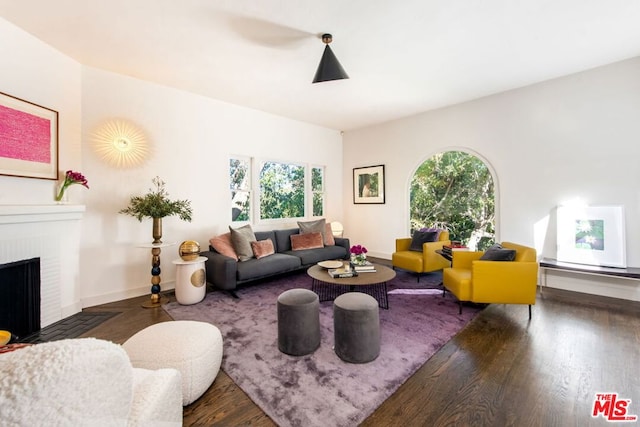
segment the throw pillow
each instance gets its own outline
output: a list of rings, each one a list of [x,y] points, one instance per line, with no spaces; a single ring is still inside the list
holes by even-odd
[[[209,242],[216,251],[222,255],[232,258],[238,262],[238,256],[236,253],[231,241],[231,233],[229,232],[214,237],[209,240]]]
[[[317,232],[315,233],[297,234],[293,234],[290,236],[292,248],[293,251],[300,250],[320,248],[324,248],[323,239],[321,233]]]
[[[266,239],[264,240],[251,242],[251,246],[253,251],[253,253],[256,259],[260,259],[275,253],[273,242],[271,239]]]
[[[253,258],[253,250],[250,242],[257,240],[254,233],[249,224],[235,229],[229,226],[232,244],[235,251],[238,256],[239,261],[243,262]]]
[[[436,232],[436,236],[434,241],[438,241],[440,234],[444,230],[433,227],[429,228],[424,228],[420,229],[420,231],[425,232]]]
[[[498,261],[511,261],[515,260],[516,251],[512,249],[507,249],[503,248],[500,244],[495,244],[488,248],[479,260]]]
[[[324,245],[329,245],[326,235],[327,225],[325,219],[320,219],[318,220],[303,222],[298,221],[298,225],[300,230],[300,234],[314,233],[317,232],[321,233],[323,240]]]
[[[335,245],[335,241],[331,227],[331,224],[327,223],[325,227],[325,231],[323,236],[324,238],[324,245],[327,246],[333,246]]]
[[[414,251],[423,252],[423,244],[429,242],[435,242],[439,233],[440,232],[434,231],[414,231],[409,250]]]

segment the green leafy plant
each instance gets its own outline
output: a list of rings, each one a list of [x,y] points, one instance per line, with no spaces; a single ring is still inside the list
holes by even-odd
[[[161,218],[176,215],[182,220],[189,222],[192,220],[192,213],[191,202],[188,200],[179,200],[173,201],[168,198],[169,195],[165,188],[165,183],[157,176],[151,180],[155,187],[150,189],[146,195],[142,196],[135,196],[131,197],[128,207],[120,210],[119,213],[126,214],[134,217],[141,221],[144,217],[153,218]]]

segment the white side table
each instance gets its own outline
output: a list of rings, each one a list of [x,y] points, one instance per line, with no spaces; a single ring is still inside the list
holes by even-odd
[[[176,265],[176,276],[175,293],[177,301],[181,304],[188,305],[198,303],[204,299],[206,292],[206,279],[205,262],[208,258],[200,256],[194,260],[186,261],[180,258],[171,261]]]

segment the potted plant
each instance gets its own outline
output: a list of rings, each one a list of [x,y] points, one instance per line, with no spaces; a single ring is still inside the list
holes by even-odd
[[[136,218],[141,222],[144,217],[153,218],[153,227],[152,234],[154,239],[153,243],[162,243],[161,239],[162,235],[162,217],[177,215],[182,220],[189,222],[192,220],[192,213],[191,202],[188,200],[177,200],[173,201],[169,199],[168,194],[165,188],[165,183],[157,176],[152,179],[155,188],[151,188],[147,194],[143,196],[135,196],[131,197],[128,207],[120,210],[119,213],[127,214]]]

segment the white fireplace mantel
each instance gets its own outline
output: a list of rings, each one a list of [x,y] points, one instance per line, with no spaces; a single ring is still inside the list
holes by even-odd
[[[80,220],[85,210],[85,205],[75,205],[53,204],[51,205],[0,205],[0,224],[10,224],[34,222],[58,221],[65,220]]]
[[[81,220],[85,211],[85,205],[51,205],[0,205],[0,264],[36,257],[40,258],[41,280],[41,326],[44,327],[64,318],[81,311],[80,292],[78,281],[81,225]]]

